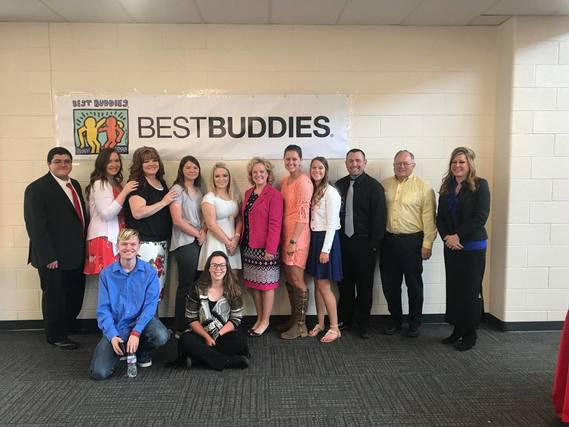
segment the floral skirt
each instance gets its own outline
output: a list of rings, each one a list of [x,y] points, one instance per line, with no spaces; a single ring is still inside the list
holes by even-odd
[[[107,237],[101,236],[87,241],[86,256],[84,266],[84,274],[91,275],[95,275],[100,273],[102,269],[115,261],[117,257],[114,253],[112,242],[108,241]]]
[[[279,287],[280,267],[280,253],[277,252],[273,260],[264,260],[264,249],[255,249],[251,248],[247,245],[242,245],[241,247],[243,270],[244,285],[249,288],[260,290],[270,290]]]
[[[166,279],[168,251],[168,241],[162,241],[152,242],[146,241],[141,241],[140,249],[138,254],[139,258],[151,264],[156,268],[160,287],[160,300],[162,300]]]

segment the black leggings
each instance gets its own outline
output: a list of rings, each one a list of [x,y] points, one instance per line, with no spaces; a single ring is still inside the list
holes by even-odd
[[[193,363],[201,363],[214,370],[223,370],[226,366],[231,356],[245,355],[248,354],[248,349],[245,336],[241,333],[237,331],[232,331],[218,338],[216,342],[215,346],[207,346],[204,339],[199,335],[192,332],[185,333],[180,337],[179,344],[183,353],[191,358]]]

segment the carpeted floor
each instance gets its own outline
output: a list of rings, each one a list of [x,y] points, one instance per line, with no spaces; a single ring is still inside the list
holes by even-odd
[[[309,338],[289,342],[280,340],[274,331],[259,338],[250,338],[251,367],[244,371],[211,372],[199,367],[189,370],[165,368],[163,363],[176,357],[175,339],[155,355],[153,367],[140,370],[137,379],[126,378],[124,368],[108,381],[96,382],[88,378],[88,363],[99,336],[95,334],[78,335],[74,337],[83,347],[71,352],[56,350],[45,344],[42,331],[0,331],[0,423],[24,425],[91,425],[122,426],[128,425],[271,426],[321,426],[326,425],[369,426],[399,425],[454,426],[522,425],[533,426],[559,425],[553,411],[550,397],[560,332],[500,332],[488,329],[480,329],[478,345],[471,351],[462,353],[438,342],[450,332],[448,325],[423,325],[421,338],[411,339],[400,335],[382,336],[375,327],[371,340],[363,340],[348,331],[339,341],[327,346]]]

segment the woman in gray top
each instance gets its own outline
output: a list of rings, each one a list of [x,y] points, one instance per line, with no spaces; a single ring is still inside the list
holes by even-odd
[[[197,277],[197,267],[201,246],[204,241],[206,233],[205,224],[202,219],[201,210],[202,195],[201,186],[201,168],[197,159],[192,156],[186,156],[180,160],[177,177],[172,188],[180,195],[170,206],[170,212],[173,222],[170,250],[176,258],[178,267],[178,285],[175,303],[175,334],[178,338],[184,330],[184,314],[186,297]]]

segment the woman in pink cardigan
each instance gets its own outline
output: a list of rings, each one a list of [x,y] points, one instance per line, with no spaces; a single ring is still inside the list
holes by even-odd
[[[271,186],[274,180],[273,169],[271,162],[255,156],[247,166],[249,182],[254,186],[246,191],[242,208],[242,214],[244,229],[241,239],[241,248],[244,283],[250,290],[253,296],[257,313],[257,319],[252,328],[248,331],[250,336],[259,337],[269,328],[269,320],[273,306],[275,289],[279,286],[280,264],[279,244],[281,232],[283,212],[283,200],[280,192]]]

